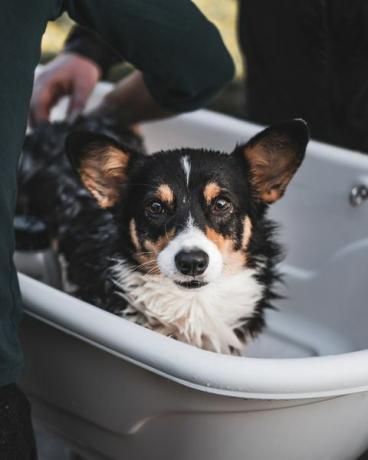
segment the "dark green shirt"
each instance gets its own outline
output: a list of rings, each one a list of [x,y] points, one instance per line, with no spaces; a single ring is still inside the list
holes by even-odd
[[[29,100],[32,88],[34,69],[39,60],[41,38],[47,23],[66,11],[75,21],[96,32],[109,43],[127,60],[143,71],[147,85],[152,95],[163,107],[176,111],[194,110],[209,100],[233,75],[233,64],[216,29],[189,0],[4,0],[1,5],[0,20],[0,235],[0,386],[13,382],[20,376],[23,360],[17,330],[21,312],[21,304],[15,269],[12,261],[14,244],[12,224],[15,204],[16,186],[16,166],[23,141]]]
[[[101,37],[119,51],[122,57],[144,72],[146,84],[154,98],[165,108],[175,111],[194,110],[205,104],[233,75],[234,69],[232,61],[222,41],[218,31],[202,14],[193,3],[187,0],[144,0],[96,1],[82,0],[78,2],[68,2],[74,5],[67,11],[79,23],[98,32]],[[110,6],[118,4],[121,17],[117,21],[115,9]],[[88,14],[84,14],[86,9],[80,6],[92,4],[93,8],[89,6]],[[78,5],[78,11],[74,8]]]

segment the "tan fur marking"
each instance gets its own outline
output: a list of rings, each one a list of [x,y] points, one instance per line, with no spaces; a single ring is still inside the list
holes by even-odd
[[[159,274],[160,272],[158,266],[157,267],[156,255],[150,251],[137,251],[135,254],[135,258],[139,264],[137,268],[139,268],[145,272],[147,273],[154,274]]]
[[[163,236],[159,238],[154,242],[150,240],[145,240],[143,243],[143,251],[137,251],[135,255],[136,260],[140,263],[139,267],[144,271],[151,274],[160,274],[159,268],[157,264],[157,256],[167,245],[175,234],[174,228]]]
[[[206,226],[205,233],[208,238],[215,243],[221,253],[223,257],[224,263],[224,274],[231,274],[236,273],[239,269],[243,268],[246,262],[246,254],[243,249],[239,250],[234,249],[235,244],[232,238],[226,238],[222,235],[218,233],[213,229]]]
[[[207,238],[214,242],[220,251],[221,252],[223,252],[226,246],[226,241],[230,240],[226,240],[224,236],[219,233],[216,232],[213,228],[207,227],[206,226],[205,233],[207,237]]]
[[[157,197],[163,202],[167,203],[168,204],[172,204],[174,200],[174,195],[173,191],[170,186],[166,184],[161,184],[158,188],[156,192]]]
[[[254,186],[257,190],[261,200],[267,203],[272,203],[282,197],[286,188],[293,176],[299,165],[297,161],[292,155],[288,155],[280,148],[272,150],[266,145],[261,143],[251,147],[247,147],[244,151],[244,155],[251,165],[252,177],[252,181]]]
[[[172,229],[163,236],[161,236],[158,240],[154,242],[149,240],[144,241],[144,247],[148,250],[152,252],[153,254],[157,254],[164,249],[173,237],[175,233],[174,229]]]
[[[128,161],[128,155],[122,155],[122,152],[118,149],[114,147],[109,148],[104,154],[104,159],[105,161],[103,165],[103,169],[109,176],[116,177],[116,176],[126,178],[125,173]]]
[[[81,179],[84,184],[90,191],[96,199],[101,207],[105,208],[113,206],[116,202],[119,196],[119,186],[127,179],[126,174],[126,170],[129,159],[129,155],[115,147],[110,147],[106,149],[97,148],[81,161],[80,170]]]
[[[250,219],[247,215],[247,217],[245,217],[243,224],[243,231],[242,244],[242,248],[245,249],[247,248],[252,234],[252,224]]]
[[[216,183],[214,182],[210,182],[205,186],[203,194],[208,205],[209,204],[210,204],[214,198],[215,198],[220,194],[221,190],[220,186]]]
[[[131,239],[136,249],[140,249],[140,246],[137,234],[136,225],[135,221],[133,218],[130,222],[129,226]]]

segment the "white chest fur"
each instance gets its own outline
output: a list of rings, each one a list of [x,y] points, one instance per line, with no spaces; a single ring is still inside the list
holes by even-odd
[[[250,269],[245,269],[235,274],[221,277],[217,280],[203,287],[195,289],[189,289],[178,286],[171,280],[161,275],[148,275],[136,271],[132,271],[124,261],[118,261],[114,268],[113,273],[119,295],[123,296],[130,305],[126,311],[130,313],[130,319],[166,335],[201,348],[223,353],[230,353],[231,348],[236,352],[240,352],[243,346],[233,330],[245,322],[243,318],[252,318],[256,305],[262,296],[262,285],[255,279],[256,270]]]

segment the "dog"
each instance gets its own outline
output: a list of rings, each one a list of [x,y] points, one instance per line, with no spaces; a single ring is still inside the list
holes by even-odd
[[[64,288],[73,295],[103,309],[176,339],[206,350],[228,354],[241,354],[245,344],[263,329],[265,311],[277,297],[274,286],[281,280],[276,266],[283,253],[275,238],[276,224],[266,217],[269,206],[282,197],[291,179],[302,163],[309,138],[307,125],[303,120],[297,119],[268,127],[230,153],[201,149],[183,148],[146,155],[141,137],[112,118],[99,119],[87,116],[79,119],[72,125],[63,122],[43,124],[27,136],[18,175],[19,191],[18,208],[45,221],[62,260],[65,273]]]

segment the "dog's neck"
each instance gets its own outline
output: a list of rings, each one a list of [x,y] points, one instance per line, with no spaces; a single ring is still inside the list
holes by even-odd
[[[263,286],[256,280],[256,270],[246,268],[235,274],[224,276],[217,281],[196,289],[188,289],[177,285],[171,280],[161,275],[148,275],[137,271],[133,271],[125,261],[119,261],[114,265],[113,272],[118,294],[125,298],[129,306],[122,314],[131,320],[171,337],[198,347],[217,352],[240,354],[244,345],[235,333],[235,329],[245,325],[255,312],[257,304],[263,296]]]

